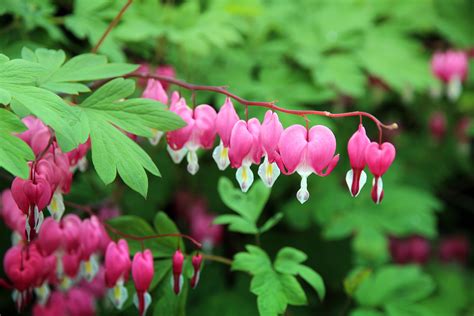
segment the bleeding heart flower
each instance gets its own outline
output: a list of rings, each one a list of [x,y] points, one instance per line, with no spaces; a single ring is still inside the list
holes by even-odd
[[[258,173],[264,184],[268,187],[272,187],[274,183],[280,174],[280,171],[275,161],[278,156],[278,142],[283,131],[283,127],[279,120],[277,113],[270,111],[266,112],[264,120],[261,127],[260,136],[260,140],[265,156],[264,162],[259,166]]]
[[[172,268],[173,272],[172,281],[172,289],[177,296],[180,292],[182,288],[183,280],[182,272],[184,260],[184,257],[181,251],[178,248],[174,254],[172,260]]]
[[[154,272],[153,260],[153,256],[150,250],[148,248],[143,252],[137,252],[134,257],[132,264],[132,275],[136,290],[136,294],[134,298],[134,303],[138,308],[140,316],[145,315],[147,309],[151,303],[151,296],[148,292],[149,287],[153,278]]]
[[[228,155],[232,130],[235,124],[239,119],[237,114],[232,103],[231,99],[227,96],[225,103],[220,109],[217,115],[215,123],[216,127],[216,131],[220,138],[220,143],[214,150],[212,155],[220,171],[221,170],[225,170],[230,163]]]
[[[432,137],[436,140],[434,141],[440,142],[444,137],[446,133],[446,117],[444,113],[440,111],[436,111],[434,112],[433,112],[429,119],[429,127]]]
[[[438,52],[434,54],[431,63],[432,73],[447,85],[447,94],[450,100],[456,100],[460,96],[462,89],[462,82],[466,80],[468,71],[468,55],[462,51],[449,50],[445,52]]]
[[[382,201],[384,192],[383,187],[382,175],[386,172],[394,160],[396,155],[396,151],[394,146],[391,143],[385,142],[383,144],[379,144],[376,142],[372,142],[367,146],[365,156],[367,164],[372,174],[374,175],[373,184],[371,195],[374,202],[378,204]]]
[[[170,109],[180,116],[188,125],[173,132],[167,132],[168,150],[174,162],[179,164],[186,154],[188,163],[187,169],[190,174],[195,175],[199,169],[198,158],[196,153],[199,148],[210,149],[213,145],[216,133],[215,120],[217,115],[214,109],[210,106],[205,104],[197,106],[194,110],[188,107],[183,98],[170,108]]]
[[[200,271],[202,262],[202,258],[203,259],[201,254],[197,253],[197,254],[193,256],[192,260],[193,270],[193,275],[191,279],[191,286],[193,289],[196,288],[200,278]]]
[[[8,189],[3,191],[1,195],[0,210],[0,216],[3,220],[7,227],[16,232],[24,236],[25,230],[26,216],[18,207],[12,195],[11,190]]]
[[[141,97],[155,100],[160,102],[165,105],[168,103],[168,96],[160,81],[153,79],[149,79],[146,87]],[[154,146],[158,144],[164,134],[165,133],[156,129],[152,129],[153,137],[149,138],[150,143]]]
[[[52,193],[50,184],[43,178],[39,177],[33,180],[26,180],[16,177],[12,183],[11,191],[14,199],[18,206],[23,212],[27,216],[26,220],[25,229],[28,241],[35,239],[37,234],[39,231],[44,218],[42,211],[51,201]]]
[[[28,144],[32,149],[36,156],[37,155],[46,149],[50,140],[51,134],[47,126],[40,120],[33,116],[28,116],[22,119],[23,123],[29,128],[24,132],[16,135]]]
[[[130,271],[131,265],[129,249],[126,240],[120,239],[117,243],[113,242],[110,242],[105,253],[105,278],[106,286],[111,289],[108,292],[108,296],[117,308],[121,309],[128,296],[128,292],[124,284],[128,280],[128,276]]]
[[[346,175],[346,182],[350,191],[352,196],[355,197],[358,195],[365,184],[367,179],[367,175],[363,170],[366,164],[365,156],[365,152],[367,147],[370,143],[370,141],[366,134],[365,128],[360,123],[358,130],[353,134],[348,143],[347,148],[351,166],[351,170],[348,171]]]
[[[260,142],[260,131],[261,127],[260,123],[256,118],[252,118],[247,122],[243,120],[239,120],[234,126],[232,130],[230,141],[229,157],[232,168],[237,168],[236,177],[242,191],[247,192],[253,182],[254,178],[253,174],[250,168],[251,164],[259,164],[262,156],[263,152]]]
[[[280,169],[287,174],[291,174],[296,171],[301,177],[301,186],[297,193],[297,199],[302,203],[306,202],[309,197],[309,193],[307,189],[307,177],[313,172],[320,176],[326,176],[330,174],[339,161],[339,155],[334,156],[336,148],[336,140],[334,135],[330,129],[321,125],[314,126],[309,131],[304,127],[300,125],[292,125],[283,131],[278,146],[281,157],[281,160],[277,160],[280,165]]]

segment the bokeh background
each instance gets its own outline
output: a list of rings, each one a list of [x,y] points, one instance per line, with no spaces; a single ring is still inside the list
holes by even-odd
[[[327,297],[322,303],[314,293],[308,294],[309,306],[289,307],[286,315],[351,315],[355,316],[400,315],[472,315],[474,311],[473,245],[474,201],[473,145],[474,127],[474,2],[469,0],[294,0],[221,0],[179,1],[135,0],[99,51],[111,60],[147,64],[152,68],[170,66],[178,78],[194,83],[229,86],[229,90],[247,99],[266,101],[277,100],[279,105],[292,109],[314,109],[338,112],[358,110],[368,111],[387,123],[398,122],[400,129],[384,133],[384,140],[394,143],[397,149],[396,160],[384,178],[385,197],[381,205],[372,204],[368,183],[357,199],[352,199],[343,180],[349,167],[346,149],[348,139],[357,128],[359,118],[328,119],[310,116],[310,125],[323,124],[335,131],[341,160],[332,174],[327,178],[309,177],[310,200],[302,206],[294,196],[300,185],[298,175],[282,176],[276,182],[262,216],[262,222],[280,212],[284,215],[277,226],[261,237],[261,245],[272,257],[281,247],[290,246],[303,250],[308,256],[308,264],[321,274],[327,286]],[[150,177],[150,189],[146,200],[119,182],[104,187],[93,169],[76,176],[68,200],[105,209],[106,216],[133,214],[152,222],[157,210],[163,210],[176,221],[182,232],[208,238],[209,252],[230,258],[254,238],[229,231],[224,227],[200,230],[187,213],[205,212],[205,228],[216,215],[230,213],[218,194],[217,187],[220,177],[234,178],[234,170],[218,171],[209,151],[200,153],[200,170],[196,176],[189,175],[184,164],[174,165],[166,152],[164,142],[153,148],[144,139],[143,144],[162,171],[162,178]],[[0,51],[12,58],[20,56],[22,47],[64,49],[69,57],[89,51],[126,1],[122,0],[1,0],[0,5]],[[201,285],[179,301],[188,315],[257,315],[256,297],[249,292],[250,278],[245,273],[231,272],[228,266],[207,262],[201,277]],[[465,52],[469,57],[469,72],[459,97],[451,100],[446,95],[446,85],[433,74],[430,63],[434,53],[452,49]],[[219,95],[199,91],[195,97],[197,103],[207,103],[219,108],[225,99]],[[0,310],[2,315],[14,315],[14,306],[7,291],[0,290]],[[0,254],[4,254],[10,243],[10,231],[0,222]],[[305,124],[300,117],[280,114],[283,125]],[[375,140],[378,132],[372,122],[364,120],[369,137]],[[113,314],[102,301],[97,300],[97,314]],[[11,177],[1,169],[1,189],[9,187]],[[248,115],[262,119],[265,110],[250,108]],[[245,107],[235,104],[242,118]],[[189,91],[178,89],[190,101]],[[136,313],[132,306],[124,315]],[[364,288],[358,286],[368,278]]]

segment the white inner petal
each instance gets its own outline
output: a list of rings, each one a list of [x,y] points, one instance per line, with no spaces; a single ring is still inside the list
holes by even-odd
[[[164,132],[154,129],[152,129],[153,137],[149,138],[149,141],[151,145],[156,146],[160,141],[164,134]]]
[[[302,174],[304,175],[301,175],[300,189],[298,191],[296,195],[298,200],[301,204],[305,203],[309,198],[310,195],[308,190],[307,189],[307,177],[310,175],[306,174]]]
[[[452,80],[449,81],[447,86],[447,90],[446,92],[449,100],[454,102],[455,101],[460,97],[462,90],[462,83],[459,77],[455,76]]]
[[[189,150],[187,154],[187,161],[188,163],[187,168],[188,172],[192,175],[195,175],[198,171],[199,169],[198,158],[195,150]]]
[[[250,164],[244,163],[241,167],[237,169],[236,176],[236,178],[239,184],[242,191],[243,192],[247,192],[252,184],[254,180],[254,177],[252,172],[250,168]]]
[[[223,145],[222,140],[219,145],[215,147],[213,151],[212,156],[217,165],[219,170],[224,170],[229,166],[230,162],[228,154],[228,148]]]
[[[174,163],[178,164],[181,163],[187,152],[187,148],[183,147],[182,149],[176,151],[174,150],[168,145],[167,148],[167,150]]]
[[[49,205],[47,207],[51,215],[56,221],[60,220],[65,210],[63,196],[59,190],[56,190]]]
[[[258,170],[258,174],[262,180],[265,185],[270,188],[271,188],[280,174],[280,170],[277,165],[276,163],[269,163],[268,158],[266,155],[264,162],[259,166]]]

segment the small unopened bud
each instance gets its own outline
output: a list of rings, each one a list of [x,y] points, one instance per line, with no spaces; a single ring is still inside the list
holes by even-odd
[[[183,281],[182,272],[183,267],[184,257],[181,251],[178,248],[174,254],[172,260],[173,277],[172,278],[172,287],[175,294],[178,295],[180,292],[182,288]]]
[[[202,255],[198,253],[192,258],[192,263],[194,271],[191,281],[191,286],[193,289],[196,288],[200,278],[200,272],[202,261]]]

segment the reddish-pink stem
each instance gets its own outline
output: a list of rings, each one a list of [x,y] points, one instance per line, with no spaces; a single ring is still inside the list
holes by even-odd
[[[227,96],[248,107],[249,106],[264,107],[276,111],[300,116],[304,118],[307,115],[315,115],[336,118],[360,116],[360,117],[364,116],[372,120],[377,125],[380,140],[382,136],[382,129],[384,128],[389,130],[398,129],[398,123],[384,124],[373,115],[369,113],[361,111],[356,111],[341,113],[332,113],[328,111],[310,110],[294,110],[288,109],[275,105],[274,101],[269,102],[255,101],[247,100],[232,93],[227,90],[226,87],[218,86],[211,86],[191,84],[175,78],[160,75],[137,73],[128,74],[127,77],[138,77],[148,79],[150,78],[170,83],[192,91],[207,91],[219,93]]]
[[[127,0],[126,4],[125,4],[109,25],[97,43],[92,49],[92,53],[96,53],[105,40],[109,34],[117,24],[118,23],[125,12],[132,3],[133,0]]]

